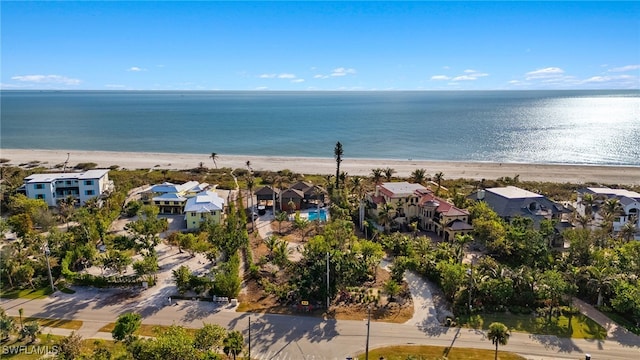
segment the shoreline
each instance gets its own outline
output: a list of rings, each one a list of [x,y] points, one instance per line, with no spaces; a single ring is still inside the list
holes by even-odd
[[[640,166],[608,165],[540,164],[450,161],[434,160],[406,160],[350,158],[344,157],[340,169],[352,176],[370,176],[372,169],[390,167],[396,171],[394,176],[409,177],[414,170],[422,168],[431,176],[441,171],[447,179],[463,178],[477,180],[485,179],[492,180],[502,177],[513,177],[519,175],[520,181],[533,181],[563,183],[596,183],[606,185],[640,185]],[[202,161],[207,168],[215,168],[209,154],[196,154],[174,153],[59,150],[32,149],[0,149],[0,158],[8,159],[10,164],[15,166],[33,161],[39,161],[45,167],[52,169],[58,164],[63,164],[69,155],[69,168],[79,163],[94,162],[101,169],[116,165],[123,169],[159,169],[182,170],[197,168]],[[256,171],[277,171],[287,169],[297,173],[326,175],[335,174],[336,164],[334,158],[315,158],[276,156],[236,155],[218,154],[216,161],[218,168],[245,168],[247,160],[251,162],[252,169]]]

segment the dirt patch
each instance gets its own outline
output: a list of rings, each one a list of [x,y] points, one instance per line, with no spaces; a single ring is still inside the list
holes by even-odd
[[[354,295],[349,294],[345,300],[339,296],[332,300],[332,305],[328,313],[322,305],[316,306],[288,306],[280,304],[277,297],[266,292],[256,279],[245,277],[243,290],[239,298],[240,304],[237,311],[284,314],[290,314],[312,316],[346,320],[362,320],[368,316],[367,301],[353,300],[359,293],[368,294],[371,300],[371,316],[372,320],[399,323],[404,323],[413,317],[413,303],[406,283],[402,283],[402,290],[392,302],[382,291],[383,284],[390,279],[390,273],[386,270],[379,267],[376,271],[375,281],[371,281],[353,290]],[[302,235],[299,230],[295,230],[290,222],[284,222],[280,225],[275,221],[271,223],[274,235],[283,239],[292,244],[304,244],[309,237],[315,235],[316,229],[310,229],[303,240]],[[261,259],[269,258],[269,251],[263,240],[259,237],[258,232],[254,232],[250,239],[254,262],[259,263]],[[267,276],[274,271],[270,264],[265,264],[259,269]],[[271,276],[268,280],[283,283],[288,280],[282,276]]]

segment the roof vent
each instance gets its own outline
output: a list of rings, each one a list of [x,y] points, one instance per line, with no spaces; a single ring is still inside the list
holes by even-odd
[[[485,190],[478,190],[477,193],[477,199],[479,200],[483,200],[485,197]]]

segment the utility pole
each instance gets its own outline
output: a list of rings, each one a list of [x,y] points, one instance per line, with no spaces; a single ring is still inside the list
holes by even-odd
[[[329,252],[327,252],[326,257],[326,270],[327,296],[326,302],[327,306],[327,313],[329,310],[330,303],[330,299],[329,280],[330,282],[329,275]]]
[[[46,245],[45,243],[44,248],[43,248],[46,260],[48,272],[48,275],[52,292],[55,292],[55,289],[52,277],[51,269],[49,259],[50,250],[47,243]]]
[[[472,304],[471,306],[472,298],[472,287],[473,281],[472,274],[473,276],[472,268],[471,266],[468,270],[467,268],[467,273],[469,277],[469,285],[468,294],[469,292],[468,307],[469,315],[471,315],[472,309]]]
[[[248,359],[251,359],[251,319],[249,315],[248,320],[249,324],[248,331]]]
[[[369,359],[368,355],[369,345],[370,323],[371,315],[371,307],[370,305],[366,308],[368,308],[367,330],[366,344],[365,349],[365,360],[367,360]]]

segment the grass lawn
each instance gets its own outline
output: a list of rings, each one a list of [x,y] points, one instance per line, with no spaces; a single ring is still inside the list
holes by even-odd
[[[0,291],[0,298],[7,299],[15,299],[19,298],[28,299],[36,299],[45,298],[52,293],[51,288],[49,287],[43,287],[45,288],[35,289],[12,290],[6,291]]]
[[[490,314],[474,314],[470,319],[467,315],[460,316],[459,321],[462,326],[477,329],[482,329],[487,330],[489,326],[492,322],[500,322],[504,324],[513,331],[520,331],[534,334],[551,335],[565,338],[606,339],[606,330],[601,326],[591,319],[581,314],[572,316],[570,323],[568,317],[564,316],[556,317],[552,317],[550,322],[547,317],[536,317],[532,315],[528,315],[501,313],[492,313]]]
[[[480,349],[459,348],[455,347],[452,348],[436,346],[393,346],[384,348],[374,349],[369,351],[369,359],[378,359],[383,356],[385,360],[404,360],[413,355],[412,359],[419,360],[443,359],[445,355],[447,360],[478,360],[493,359],[496,351]],[[525,358],[513,353],[502,351],[498,351],[498,360],[525,360]],[[365,354],[360,354],[357,359],[361,360],[365,359]]]
[[[72,330],[76,330],[80,329],[83,323],[81,320],[72,320],[56,319],[52,319],[32,317],[23,317],[22,321],[25,323],[33,321],[37,321],[40,326],[49,327],[68,329]],[[17,326],[20,326],[20,316],[12,316]]]
[[[636,335],[640,335],[640,326],[638,326],[632,321],[620,314],[613,312],[603,311],[601,308],[600,311],[612,320],[619,324],[619,325],[636,334]]]
[[[140,328],[134,333],[135,335],[153,337],[157,335],[157,333],[169,328],[170,326],[163,325],[141,324]],[[112,332],[115,326],[115,323],[110,323],[99,329],[99,332]],[[186,332],[193,336],[198,329],[189,328],[185,328]]]

